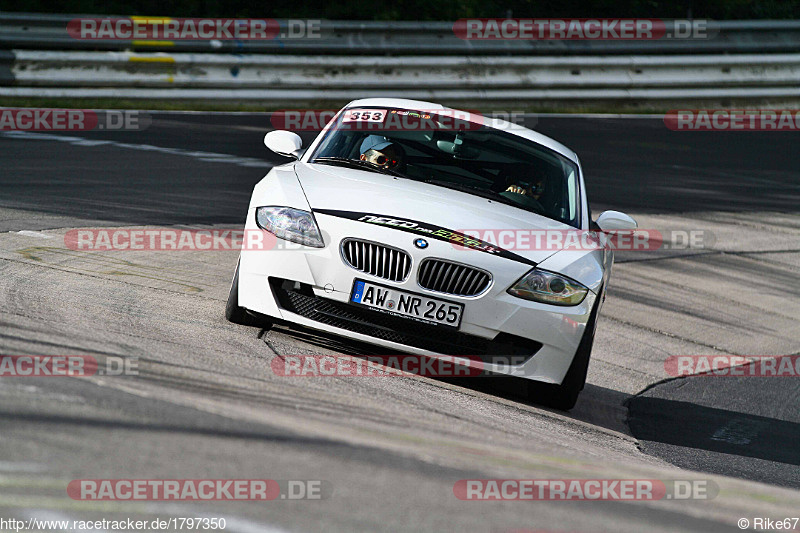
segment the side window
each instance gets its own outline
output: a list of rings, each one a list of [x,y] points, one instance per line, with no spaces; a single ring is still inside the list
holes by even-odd
[[[577,217],[577,174],[573,168],[567,178],[568,211],[566,219],[574,222]]]

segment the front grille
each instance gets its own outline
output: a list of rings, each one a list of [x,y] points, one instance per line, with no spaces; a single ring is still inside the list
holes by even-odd
[[[486,290],[491,282],[491,276],[488,272],[465,265],[439,259],[426,259],[421,262],[418,274],[418,284],[426,289],[442,293],[460,296],[474,296],[480,294]]]
[[[341,245],[342,257],[349,266],[361,272],[392,281],[399,282],[404,281],[409,275],[411,268],[411,258],[407,253],[401,250],[373,242],[353,239],[344,239]]]
[[[479,356],[484,363],[508,364],[508,357],[513,355],[515,364],[521,364],[535,354],[542,346],[540,342],[501,332],[492,340],[366,309],[350,304],[316,296],[309,286],[275,278],[269,278],[271,288],[281,308],[317,322],[377,338],[442,354]]]

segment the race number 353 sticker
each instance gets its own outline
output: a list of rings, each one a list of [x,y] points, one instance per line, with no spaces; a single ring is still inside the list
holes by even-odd
[[[387,110],[373,109],[352,109],[347,111],[346,112],[342,122],[383,122],[387,114]]]

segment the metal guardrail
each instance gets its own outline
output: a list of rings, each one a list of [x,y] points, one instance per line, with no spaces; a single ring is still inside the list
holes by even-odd
[[[559,105],[563,102],[645,104],[669,102],[800,102],[800,21],[737,21],[720,23],[715,39],[683,41],[463,41],[454,36],[451,23],[333,21],[322,27],[322,38],[239,42],[177,41],[169,45],[145,46],[123,41],[80,41],[67,36],[65,24],[76,16],[0,13],[0,49],[0,84],[0,96],[35,98],[82,98],[240,102],[287,106],[318,102],[338,102],[366,96],[398,96],[456,104]]]
[[[507,57],[410,56],[398,57],[354,57],[330,56],[320,57],[265,55],[182,54],[117,52],[61,52],[16,50],[12,71],[16,84],[31,87],[108,87],[270,89],[363,90],[390,89],[408,91],[424,87],[428,90],[478,89],[488,94],[498,90],[555,89],[719,88],[800,86],[800,54],[707,56]]]
[[[292,106],[296,102],[341,101],[366,96],[394,96],[446,102],[504,102],[529,105],[545,102],[603,101],[650,102],[729,99],[759,101],[775,99],[800,100],[800,54],[705,56],[471,57],[318,57],[265,55],[181,54],[118,52],[65,52],[14,50],[11,86],[0,87],[0,96],[164,100],[207,100],[234,102],[253,102]]]
[[[245,41],[200,41],[148,42],[117,40],[92,41],[74,39],[67,34],[67,23],[81,15],[55,15],[0,12],[0,49],[140,51],[164,51],[179,52],[296,54],[397,55],[591,55],[754,53],[800,53],[800,21],[727,21],[713,22],[714,36],[707,39],[662,39],[650,41],[624,40],[603,40],[591,41],[569,40],[463,40],[454,35],[452,22],[425,22],[321,21],[320,37]],[[285,30],[287,21],[280,21]]]
[[[0,87],[0,97],[26,98],[73,99],[139,100],[145,107],[148,101],[166,101],[204,104],[254,104],[282,109],[328,106],[335,109],[345,102],[364,97],[401,97],[441,103],[452,106],[473,106],[484,109],[488,106],[500,106],[504,109],[523,110],[528,106],[557,110],[574,105],[603,105],[603,109],[653,106],[688,107],[704,101],[710,106],[763,106],[765,102],[782,102],[781,107],[800,108],[800,88],[794,87],[743,89],[739,88],[651,89],[585,89],[563,90],[547,89],[501,90],[488,93],[478,90],[429,90],[422,88],[404,91],[388,90],[374,90],[367,93],[357,90],[330,90],[244,89],[235,91],[215,89],[59,88]]]

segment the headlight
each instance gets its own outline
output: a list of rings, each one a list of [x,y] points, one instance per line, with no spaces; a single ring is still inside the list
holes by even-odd
[[[577,282],[566,277],[543,270],[533,269],[512,286],[507,292],[518,297],[543,303],[565,306],[577,305],[582,302],[588,292],[588,288]]]
[[[284,207],[259,207],[256,211],[256,221],[258,226],[282,239],[312,247],[323,248],[324,244],[317,225],[311,213],[306,211]]]

